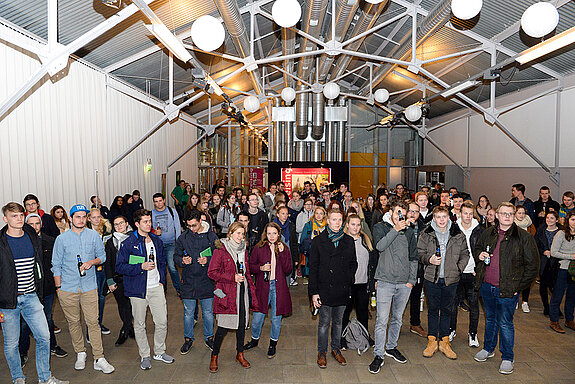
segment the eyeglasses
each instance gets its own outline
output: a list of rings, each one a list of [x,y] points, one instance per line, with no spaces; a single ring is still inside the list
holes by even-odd
[[[127,223],[124,221],[119,221],[121,222],[114,223],[114,227],[120,227],[118,226],[123,225]]]
[[[420,213],[420,211],[418,210],[409,210],[408,213]]]
[[[498,216],[499,215],[506,217],[510,217],[514,216],[514,213],[504,212],[498,212]]]

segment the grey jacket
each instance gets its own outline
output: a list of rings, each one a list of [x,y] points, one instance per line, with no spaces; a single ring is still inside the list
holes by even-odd
[[[446,286],[459,282],[461,275],[466,267],[470,257],[467,245],[466,237],[457,225],[451,225],[445,255],[445,263],[444,277]],[[419,236],[417,245],[420,262],[425,266],[424,279],[436,284],[439,277],[439,266],[430,264],[429,260],[435,253],[438,246],[438,241],[434,230],[430,224]]]
[[[408,283],[415,285],[417,278],[418,261],[417,246],[417,241],[413,229],[408,227],[404,231],[398,232],[394,229],[388,216],[384,221],[376,224],[373,229],[375,247],[379,254],[379,258],[375,274],[375,280],[396,284],[404,284]]]

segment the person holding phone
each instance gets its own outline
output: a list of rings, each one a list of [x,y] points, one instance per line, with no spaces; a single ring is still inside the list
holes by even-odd
[[[292,309],[291,297],[285,276],[291,273],[292,268],[291,255],[288,246],[280,240],[281,229],[277,223],[268,223],[265,227],[260,241],[251,252],[249,263],[250,269],[255,278],[255,285],[259,306],[253,314],[252,333],[252,339],[244,346],[244,350],[248,350],[258,345],[265,316],[268,312],[268,306],[271,307],[270,319],[272,323],[269,348],[267,354],[267,358],[273,358],[276,353],[276,348],[281,329],[282,316],[291,313]]]

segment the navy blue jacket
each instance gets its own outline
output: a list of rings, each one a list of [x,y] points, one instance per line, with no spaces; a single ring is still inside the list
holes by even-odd
[[[141,263],[137,264],[129,264],[130,255],[145,257],[147,256],[144,238],[135,231],[127,239],[123,241],[117,254],[116,269],[117,273],[123,275],[124,287],[124,293],[126,297],[145,298],[147,289],[147,274],[149,273],[141,268]],[[149,235],[153,243],[156,258],[155,262],[159,272],[160,278],[160,283],[166,286],[167,263],[163,248],[163,243],[159,237],[150,233]]]
[[[208,262],[203,266],[197,262],[201,252],[210,247],[213,253],[215,250],[215,242],[219,241],[218,237],[213,231],[208,228],[204,233],[195,233],[188,229],[177,238],[175,245],[174,262],[182,268],[182,277],[180,293],[182,299],[204,299],[213,297],[213,292],[215,288],[215,282],[208,277],[207,273],[211,257],[208,257]],[[184,251],[192,258],[192,264],[183,264]]]

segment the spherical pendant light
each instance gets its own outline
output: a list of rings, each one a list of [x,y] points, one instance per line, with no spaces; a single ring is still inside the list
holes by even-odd
[[[422,111],[419,105],[411,105],[404,110],[404,114],[407,120],[411,122],[415,122],[419,120],[422,116]]]
[[[383,88],[382,88],[375,91],[374,96],[375,101],[379,103],[384,103],[388,101],[389,97],[389,91]]]
[[[302,12],[300,4],[297,0],[276,0],[272,7],[272,15],[273,19],[276,23],[282,27],[287,28],[292,27],[298,23],[301,17]]]
[[[323,88],[323,93],[326,98],[330,100],[336,99],[339,96],[340,92],[340,87],[337,83],[333,82],[328,82]]]
[[[219,48],[223,43],[225,39],[225,30],[221,22],[213,16],[208,15],[204,15],[194,21],[191,28],[191,35],[193,43],[199,48],[204,51],[210,52]]]
[[[260,106],[260,103],[258,97],[254,96],[249,96],[244,99],[244,109],[249,112],[253,113],[259,110]]]
[[[535,38],[540,38],[545,36],[552,32],[557,27],[559,20],[559,14],[557,8],[552,4],[548,2],[539,2],[530,6],[524,13],[521,19],[521,26],[524,32],[528,35]]]
[[[293,88],[289,87],[285,87],[281,92],[281,98],[287,103],[291,103],[296,97],[296,92]]]
[[[467,20],[471,19],[475,17],[480,13],[482,6],[483,0],[452,0],[451,8],[453,15],[459,19],[463,20]]]
[[[366,0],[366,2],[373,4],[378,4],[382,2],[384,0]]]

